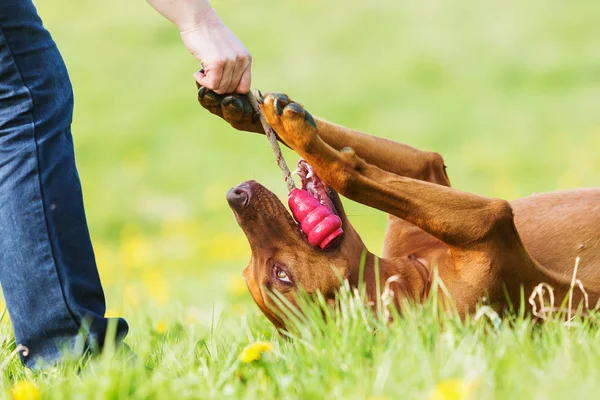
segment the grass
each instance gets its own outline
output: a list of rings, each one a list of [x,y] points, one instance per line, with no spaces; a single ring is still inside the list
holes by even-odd
[[[0,372],[0,381],[6,393],[17,382],[25,379],[37,385],[45,398],[98,397],[125,398],[327,398],[426,398],[435,385],[449,378],[477,382],[477,398],[592,398],[600,382],[597,334],[592,316],[568,329],[557,320],[535,328],[526,317],[515,317],[497,329],[485,319],[460,323],[447,316],[440,323],[428,307],[413,310],[388,327],[371,320],[377,334],[349,316],[338,324],[300,331],[300,340],[287,341],[278,337],[248,296],[239,274],[249,258],[249,247],[223,199],[226,189],[242,181],[255,178],[283,197],[285,190],[265,137],[236,132],[201,110],[196,103],[192,73],[199,66],[184,49],[174,28],[143,2],[37,0],[38,10],[55,38],[69,67],[76,98],[74,137],[90,227],[111,314],[124,316],[133,327],[127,341],[140,358],[132,365],[110,357],[93,361],[78,375],[76,365],[66,364],[44,373],[25,371],[14,358]],[[468,0],[448,2],[267,1],[248,3],[213,1],[217,9],[254,55],[254,85],[264,91],[284,91],[305,104],[312,113],[342,124],[444,154],[454,187],[484,195],[511,199],[531,193],[580,186],[599,186],[600,114],[596,111],[600,89],[600,3],[590,0],[575,3],[513,0],[489,3]],[[381,248],[386,215],[346,201],[351,220],[371,250]],[[256,340],[269,340],[275,347],[263,360],[247,365],[236,361],[244,346]],[[6,317],[0,326],[1,358],[7,359],[14,346]],[[296,161],[292,153],[285,152],[289,163]]]
[[[337,310],[331,311],[322,300],[301,302],[306,318],[290,317],[291,333],[286,337],[278,336],[264,319],[244,316],[237,320],[235,329],[225,329],[225,315],[212,326],[197,326],[176,318],[174,324],[158,329],[136,320],[145,332],[143,340],[133,342],[139,358],[132,361],[123,356],[107,353],[86,363],[80,373],[81,362],[66,362],[46,372],[25,371],[14,361],[4,370],[4,379],[35,382],[48,398],[92,397],[97,398],[243,398],[248,399],[311,398],[390,399],[401,398],[446,399],[489,398],[594,398],[600,387],[597,377],[600,370],[598,315],[593,313],[584,318],[576,316],[568,328],[558,314],[537,325],[521,313],[501,321],[491,309],[463,322],[454,313],[440,313],[433,299],[423,306],[405,306],[403,316],[388,324],[380,317],[363,308],[361,298],[343,288]],[[270,341],[272,349],[261,354],[257,361],[241,360],[244,346],[259,341]],[[3,346],[3,356],[9,357],[10,346]]]

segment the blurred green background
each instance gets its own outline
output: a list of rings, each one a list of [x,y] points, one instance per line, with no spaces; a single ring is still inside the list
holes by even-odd
[[[574,2],[558,1],[397,1],[299,0],[250,2],[215,0],[212,5],[253,54],[253,86],[265,91],[283,91],[306,105],[311,112],[340,124],[444,154],[453,186],[483,195],[511,199],[536,192],[581,186],[599,186],[600,166],[600,3],[594,0]],[[265,137],[237,132],[199,107],[192,75],[199,65],[182,45],[177,30],[143,1],[102,0],[98,1],[38,0],[38,9],[64,56],[72,78],[76,101],[73,131],[89,222],[108,301],[109,313],[133,317],[140,308],[152,306],[155,320],[170,319],[177,315],[204,323],[212,318],[216,308],[242,314],[255,311],[240,277],[249,257],[249,248],[225,201],[225,191],[243,181],[254,178],[283,197],[286,190]],[[347,206],[353,222],[373,251],[381,247],[386,219],[385,214],[354,204]],[[286,151],[287,162],[293,165],[298,157]]]

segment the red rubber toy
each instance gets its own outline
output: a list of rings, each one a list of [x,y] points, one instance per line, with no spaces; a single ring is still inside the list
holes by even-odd
[[[343,234],[341,219],[333,211],[319,202],[319,200],[306,191],[301,189],[295,188],[289,194],[288,199],[288,203],[294,217],[300,225],[303,232],[307,235],[309,243],[314,246],[317,246],[324,250]]]

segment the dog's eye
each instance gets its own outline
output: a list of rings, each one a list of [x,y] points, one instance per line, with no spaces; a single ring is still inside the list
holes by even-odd
[[[274,267],[274,272],[277,279],[283,282],[287,283],[291,283],[291,281],[288,275],[285,271],[278,267]]]

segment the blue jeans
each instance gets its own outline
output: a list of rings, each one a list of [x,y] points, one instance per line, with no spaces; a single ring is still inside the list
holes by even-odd
[[[101,348],[105,340],[120,340],[126,335],[128,327],[124,319],[104,319],[105,301],[86,222],[79,177],[76,169],[71,131],[73,93],[65,65],[53,40],[44,27],[31,0],[0,0],[0,281],[14,329],[16,343],[28,347],[29,354],[20,354],[24,363],[31,367],[45,363],[54,364],[65,351],[82,351],[92,347]]]

